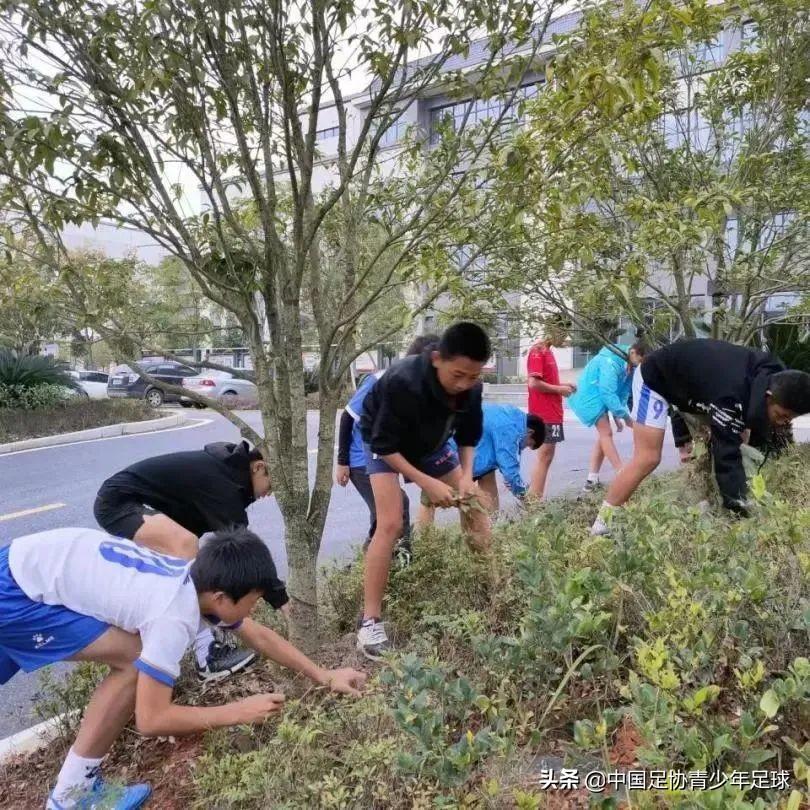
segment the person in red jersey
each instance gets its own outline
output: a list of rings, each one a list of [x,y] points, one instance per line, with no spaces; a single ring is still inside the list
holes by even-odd
[[[543,339],[534,344],[529,352],[527,362],[528,412],[542,419],[546,427],[544,443],[538,451],[535,465],[531,478],[528,493],[537,498],[542,498],[544,494],[549,470],[555,455],[556,445],[564,440],[563,415],[563,397],[569,396],[577,390],[573,383],[561,383],[557,363],[552,349],[562,347],[566,337],[564,330],[556,326],[549,326]]]

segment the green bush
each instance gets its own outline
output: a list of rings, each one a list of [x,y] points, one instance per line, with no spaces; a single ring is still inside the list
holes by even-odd
[[[0,385],[11,386],[18,388],[32,388],[43,385],[50,385],[61,386],[71,389],[78,390],[79,386],[77,381],[68,374],[69,366],[64,362],[56,360],[51,356],[29,355],[21,355],[10,349],[0,349]]]
[[[17,408],[27,410],[32,410],[46,408],[52,408],[63,403],[75,395],[69,389],[60,384],[45,383],[32,386],[25,386],[18,384],[6,384],[0,383],[0,409],[8,409]]]
[[[793,770],[793,807],[797,807],[810,779],[810,447],[803,444],[768,464],[751,485],[757,513],[744,521],[722,511],[701,511],[693,479],[686,471],[648,481],[619,519],[613,538],[594,538],[587,533],[597,502],[553,502],[496,529],[494,570],[469,554],[456,530],[433,530],[416,538],[414,565],[392,574],[385,610],[400,650],[371,682],[368,696],[354,703],[328,697],[295,701],[279,725],[255,732],[250,752],[240,751],[225,733],[212,737],[212,751],[196,768],[200,806],[385,808],[474,807],[543,807],[549,797],[537,788],[536,759],[554,752],[570,767],[616,770],[608,758],[622,728],[631,727],[637,737],[633,754],[643,768],[683,771]],[[716,791],[633,792],[633,807],[762,808],[786,804],[791,792],[726,785]],[[322,590],[333,615],[333,634],[353,632],[361,585],[360,564],[329,574]],[[615,799],[593,796],[592,802],[615,807]]]
[[[156,417],[157,413],[144,400],[114,399],[90,400],[71,396],[52,405],[44,402],[42,407],[31,407],[31,399],[39,396],[40,387],[29,389],[25,407],[4,408],[0,420],[0,443],[82,430],[125,422],[140,421]],[[0,403],[3,395],[0,390]]]

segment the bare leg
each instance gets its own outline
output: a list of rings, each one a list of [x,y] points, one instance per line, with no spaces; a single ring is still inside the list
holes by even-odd
[[[488,552],[491,546],[491,522],[488,512],[475,509],[471,509],[467,511],[460,511],[460,520],[467,544],[471,550],[478,552]],[[461,466],[456,468],[439,479],[457,490],[461,480]]]
[[[478,481],[478,485],[482,495],[481,499],[484,506],[492,513],[499,511],[499,496],[495,470],[481,477]]]
[[[193,559],[198,552],[199,542],[198,537],[165,515],[157,514],[144,516],[144,522],[132,539],[136,542],[158,552],[183,559]]]
[[[537,452],[537,456],[529,487],[529,494],[539,499],[543,498],[546,487],[548,472],[555,455],[556,448],[556,444],[550,444],[546,443],[541,446]]]
[[[589,470],[589,474],[598,476],[605,458],[604,453],[602,450],[601,444],[598,436],[593,446],[590,458]]]
[[[111,671],[95,690],[85,711],[79,731],[72,747],[77,755],[88,758],[100,758],[105,755],[134,713],[137,672],[133,663],[140,653],[141,646],[139,636],[111,627],[96,640],[70,659],[77,661],[90,661],[107,664]]]
[[[617,472],[622,466],[622,461],[613,440],[613,433],[610,424],[609,416],[606,414],[597,421],[596,426],[599,442],[603,455],[611,464]]]
[[[626,502],[644,479],[653,472],[660,463],[665,431],[658,428],[634,423],[633,427],[634,443],[634,450],[632,458],[618,473],[610,485],[604,501],[611,506],[621,506]]]
[[[430,503],[430,505],[420,502],[416,522],[416,526],[417,530],[421,531],[430,527],[434,524],[436,507]]]
[[[377,473],[370,476],[374,496],[377,519],[376,530],[366,553],[364,575],[364,599],[363,618],[381,617],[383,598],[387,584],[393,550],[402,530],[402,516],[403,506],[398,474],[393,473]]]

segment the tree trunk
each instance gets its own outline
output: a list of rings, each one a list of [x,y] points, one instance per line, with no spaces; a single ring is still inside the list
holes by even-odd
[[[289,629],[290,641],[303,651],[309,653],[317,649],[319,642],[317,578],[317,567],[318,543],[304,515],[285,515],[285,542],[287,551],[289,572],[287,584],[291,602],[291,610]]]

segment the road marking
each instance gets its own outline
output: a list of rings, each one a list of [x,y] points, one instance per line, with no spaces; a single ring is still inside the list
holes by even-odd
[[[213,419],[202,419],[198,420],[190,420],[192,424],[187,424],[180,426],[167,428],[160,430],[136,434],[128,434],[116,436],[82,440],[56,445],[13,451],[8,453],[0,454],[0,462],[6,458],[20,454],[37,452],[75,446],[81,444],[85,444],[94,442],[109,441],[124,439],[139,438],[161,435],[170,432],[196,428],[210,423],[214,421]]]
[[[0,522],[28,516],[65,507],[66,503],[54,503],[2,515],[0,515]]]

